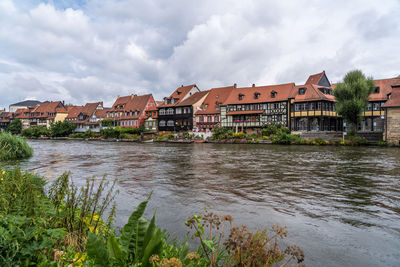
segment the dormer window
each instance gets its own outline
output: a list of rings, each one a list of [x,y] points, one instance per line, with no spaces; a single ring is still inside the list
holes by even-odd
[[[218,102],[216,102],[216,110],[219,110],[220,108],[220,103]]]
[[[180,95],[182,93],[179,91],[177,91],[177,95]]]
[[[164,104],[167,105],[168,104],[168,100],[166,99],[164,99]]]
[[[272,91],[271,94],[271,98],[275,98],[275,97],[277,93],[276,91]]]
[[[260,93],[259,92],[255,92],[254,95],[254,99],[259,99]]]
[[[139,115],[139,111],[136,110],[135,112],[135,116],[138,116]]]
[[[207,109],[208,105],[206,104],[204,104],[203,107],[203,111],[205,111]]]
[[[372,92],[375,94],[379,94],[380,92],[380,87],[375,87],[374,91]]]
[[[301,95],[305,95],[306,89],[307,88],[299,88],[298,94]]]
[[[243,100],[244,95],[243,94],[239,94],[238,97],[239,100]]]
[[[216,95],[216,99],[220,98],[219,97],[219,95]]]

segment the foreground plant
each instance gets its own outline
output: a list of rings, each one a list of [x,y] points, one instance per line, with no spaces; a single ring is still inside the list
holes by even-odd
[[[269,266],[280,263],[280,267],[287,266],[293,259],[299,264],[304,261],[304,255],[300,248],[293,246],[288,247],[284,250],[281,250],[277,239],[284,239],[287,234],[286,228],[275,225],[272,228],[272,235],[268,236],[266,229],[254,233],[248,230],[246,225],[239,227],[232,225],[233,219],[230,215],[219,216],[211,212],[203,216],[193,215],[185,224],[194,231],[193,237],[199,238],[202,252],[208,260],[210,266]],[[225,233],[224,228],[225,224],[229,226],[229,237],[223,241]],[[300,265],[292,264],[292,266],[304,266]]]

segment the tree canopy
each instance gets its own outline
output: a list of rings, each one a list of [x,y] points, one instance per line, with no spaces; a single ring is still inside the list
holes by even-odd
[[[338,83],[334,91],[334,95],[337,101],[335,105],[337,113],[342,116],[344,120],[349,124],[350,128],[350,133],[353,134],[356,132],[357,126],[361,119],[362,114],[368,104],[369,95],[374,91],[375,85],[372,77],[367,77],[359,70],[355,70],[346,74],[342,83]]]
[[[20,134],[22,130],[22,123],[20,119],[17,118],[15,119],[8,125],[6,130],[9,132],[11,132],[13,134]]]

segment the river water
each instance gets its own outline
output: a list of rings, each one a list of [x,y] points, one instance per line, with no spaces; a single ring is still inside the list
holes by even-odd
[[[181,239],[187,231],[184,222],[191,214],[200,213],[206,208],[220,214],[232,214],[236,225],[246,224],[253,230],[276,224],[287,226],[289,233],[284,245],[295,244],[304,249],[306,266],[400,266],[400,148],[362,147],[338,147],[212,144],[117,143],[81,141],[28,141],[35,151],[33,157],[20,163],[22,167],[43,175],[52,180],[65,171],[70,170],[75,183],[82,186],[86,178],[94,176],[99,177],[106,173],[109,179],[118,178],[117,225],[123,225],[138,203],[144,200],[152,190],[152,199],[146,213],[149,218],[156,208],[158,225]]]

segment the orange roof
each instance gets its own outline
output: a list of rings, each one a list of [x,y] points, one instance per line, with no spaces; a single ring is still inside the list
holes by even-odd
[[[206,106],[205,110],[200,110],[195,113],[197,114],[215,114],[220,113],[220,109],[217,109],[217,103],[221,105],[221,104],[225,102],[231,92],[235,87],[233,86],[227,86],[229,87],[212,88],[209,92],[209,93],[205,99],[202,104],[203,106],[207,105]]]
[[[197,92],[192,95],[176,105],[177,106],[190,106],[196,104],[198,102],[205,96],[209,93],[209,90],[205,91],[203,91]]]
[[[42,113],[42,115],[37,115],[34,117],[47,117],[47,113],[67,113],[67,109],[64,106],[61,101],[57,101],[53,102],[46,102],[42,103],[35,108],[30,112],[38,113]]]
[[[379,87],[379,93],[372,93],[370,96],[369,100],[372,101],[383,101],[387,100],[387,95],[391,93],[392,91],[392,86],[400,86],[400,78],[392,78],[388,79],[374,80],[376,88],[377,87]]]
[[[68,119],[77,118],[79,114],[83,111],[84,107],[82,106],[71,106],[67,108],[68,110],[68,116],[65,118]]]
[[[98,118],[106,118],[106,115],[107,111],[111,111],[111,108],[105,108],[101,109],[97,109],[95,112],[95,116]]]
[[[393,88],[391,94],[390,98],[383,106],[384,108],[393,107],[400,107],[400,87],[395,87],[397,88]]]
[[[237,88],[232,89],[230,94],[226,100],[222,105],[235,104],[261,103],[269,102],[286,101],[289,97],[295,84],[293,83],[285,84],[253,87]],[[271,97],[273,92],[276,92],[275,97]],[[257,93],[259,94],[257,99],[254,97]],[[239,95],[242,95],[242,100],[239,100]]]
[[[313,84],[307,84],[305,85],[295,86],[292,91],[290,98],[294,98],[294,102],[313,101],[320,100],[335,101],[335,97],[332,95],[323,93],[320,89],[321,88],[329,88],[327,87],[320,86]],[[305,93],[302,95],[299,94],[299,89],[301,88],[306,88]]]
[[[312,75],[310,75],[305,84],[307,85],[308,84],[316,84],[316,86],[325,74],[325,71],[323,71],[323,72]]]
[[[163,102],[158,106],[161,107],[166,107],[175,106],[181,102],[184,97],[188,94],[193,87],[195,87],[197,88],[196,84],[191,84],[193,85],[182,86],[177,88],[170,96],[165,98],[166,99],[176,99],[176,102],[173,104],[164,104],[164,102]]]

